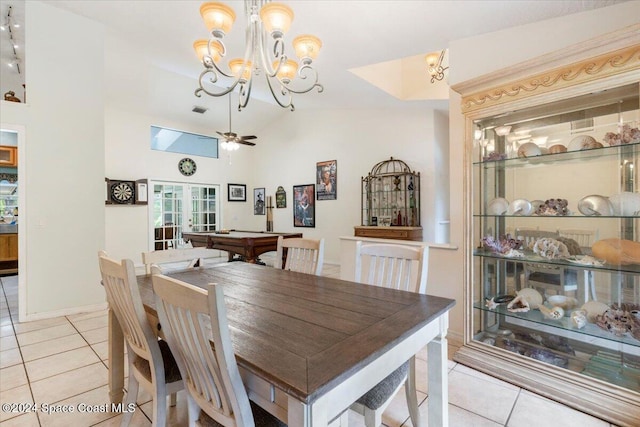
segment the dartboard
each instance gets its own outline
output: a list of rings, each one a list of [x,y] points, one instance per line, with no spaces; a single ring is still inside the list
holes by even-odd
[[[134,189],[132,184],[127,182],[117,182],[111,186],[111,198],[114,202],[124,204],[129,203],[133,200],[134,194]]]

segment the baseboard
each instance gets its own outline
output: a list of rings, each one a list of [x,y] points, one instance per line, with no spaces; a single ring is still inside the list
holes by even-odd
[[[107,301],[102,303],[85,306],[69,308],[53,311],[31,314],[23,316],[25,317],[20,316],[20,322],[27,322],[52,318],[66,316],[74,315],[84,313],[97,311],[102,310],[106,310],[108,307]]]

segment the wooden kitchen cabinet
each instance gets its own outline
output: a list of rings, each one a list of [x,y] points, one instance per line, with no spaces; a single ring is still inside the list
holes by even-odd
[[[11,167],[17,167],[17,147],[11,146],[0,146],[0,166]]]

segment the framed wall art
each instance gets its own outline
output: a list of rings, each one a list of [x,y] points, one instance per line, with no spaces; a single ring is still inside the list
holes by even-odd
[[[254,188],[254,215],[265,215],[265,188]]]
[[[294,208],[293,206],[294,216],[294,227],[315,227],[315,184],[307,184],[305,185],[299,185],[293,186]]]
[[[337,200],[337,161],[335,160],[318,162],[316,166],[317,200]]]
[[[246,185],[242,184],[228,184],[228,201],[246,202]]]

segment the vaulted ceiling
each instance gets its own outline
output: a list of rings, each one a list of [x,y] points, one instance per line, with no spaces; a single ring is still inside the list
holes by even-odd
[[[623,0],[445,1],[403,0],[317,0],[313,1],[288,1],[296,15],[286,40],[288,50],[294,36],[305,33],[317,35],[324,44],[316,62],[324,92],[298,96],[295,100],[296,110],[319,108],[448,108],[446,81],[430,84],[422,58],[427,53],[447,48],[450,41],[507,28],[611,5]],[[207,37],[207,32],[198,13],[201,1],[95,0],[43,0],[48,4],[91,19],[104,25],[106,29],[156,66],[194,80],[189,91],[179,85],[167,87],[162,100],[152,103],[176,110],[174,115],[186,120],[211,121],[214,130],[227,123],[227,100],[218,98],[198,99],[192,94],[202,67],[193,53],[192,44],[195,39]],[[290,112],[275,106],[264,84],[253,88],[253,99],[242,113],[234,113],[234,123],[251,129],[239,129],[240,133],[256,133],[256,124]],[[243,4],[239,1],[227,1],[239,16],[227,40],[230,57],[241,56],[244,51]],[[24,23],[24,1],[1,0],[3,21],[10,5],[15,22]],[[7,31],[2,32],[2,75],[5,79],[13,71],[5,68],[14,55],[8,43]],[[28,66],[28,47],[19,46],[18,53],[23,74]],[[198,118],[190,111],[194,105],[202,105],[211,110]],[[24,43],[24,26],[14,30],[14,37],[18,45]],[[223,116],[220,123],[213,116]]]

